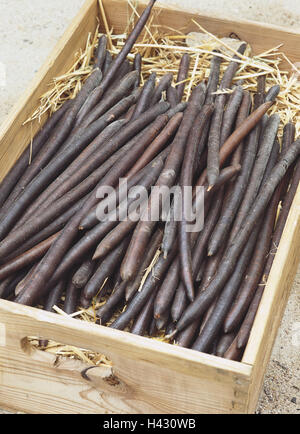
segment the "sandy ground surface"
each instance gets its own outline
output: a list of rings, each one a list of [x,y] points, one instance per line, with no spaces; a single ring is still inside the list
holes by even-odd
[[[85,0],[50,0],[46,2],[42,0],[0,0],[0,123],[2,122],[48,55],[76,13]],[[258,413],[272,414],[277,413],[300,413],[300,292],[300,268],[299,268],[276,341],[266,375],[263,388],[257,409]],[[300,2],[296,0],[249,0],[245,3],[238,0],[187,0],[183,1],[173,0],[159,0],[163,3],[174,5],[224,17],[250,19],[284,26],[300,30]]]

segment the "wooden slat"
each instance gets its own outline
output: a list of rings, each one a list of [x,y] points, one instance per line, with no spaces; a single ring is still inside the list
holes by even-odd
[[[37,413],[47,410],[58,413],[85,411],[91,412],[134,413],[239,413],[245,411],[251,371],[249,366],[141,337],[50,313],[1,300],[0,313],[2,334],[5,333],[5,346],[0,347],[2,378],[1,388],[6,398],[0,396],[0,402],[16,409],[29,409]],[[60,369],[55,368],[49,359],[36,358],[22,350],[21,342],[27,336],[34,336],[95,351],[107,356],[113,363],[112,371],[107,374],[107,368],[96,368],[90,371],[92,382],[84,381],[79,374],[83,366]],[[104,374],[107,380],[101,379]]]

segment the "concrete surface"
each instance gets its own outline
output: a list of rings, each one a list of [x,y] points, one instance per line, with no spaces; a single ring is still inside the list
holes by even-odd
[[[76,13],[85,0],[50,0],[46,2],[42,0],[0,0],[0,123],[3,120],[44,61]],[[300,306],[300,268],[296,277],[288,304],[276,341],[266,375],[263,389],[257,411],[259,413],[300,413]],[[232,18],[244,18],[276,24],[300,30],[300,2],[296,0],[249,0],[245,3],[238,0],[187,0],[183,1],[171,0],[160,0],[161,2],[192,9],[201,12]]]

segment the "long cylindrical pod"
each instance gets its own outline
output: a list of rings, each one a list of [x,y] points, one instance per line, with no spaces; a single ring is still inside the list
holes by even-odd
[[[134,87],[137,88],[140,86],[141,77],[142,65],[142,58],[140,54],[138,52],[135,56],[134,61],[134,66],[133,64],[134,71],[136,71],[138,73],[136,83],[135,81]]]
[[[88,127],[91,123],[98,119],[102,116],[112,107],[124,98],[126,97],[129,92],[133,87],[138,75],[137,71],[132,71],[127,74],[115,88],[111,90],[107,96],[101,100],[99,104],[95,106],[93,110],[84,118],[78,117],[77,125],[83,127]]]
[[[155,294],[152,294],[147,302],[134,322],[130,332],[133,334],[139,335],[141,336],[145,334],[148,329],[151,322],[152,317]]]
[[[126,59],[121,66],[118,71],[114,78],[114,79],[111,84],[108,88],[104,93],[102,97],[103,98],[107,97],[106,96],[106,94],[109,94],[113,88],[119,84],[120,80],[122,80],[128,73],[132,72],[133,66],[129,60],[127,59]]]
[[[168,142],[177,131],[181,123],[183,117],[183,113],[179,112],[170,119],[168,123],[161,132],[154,140],[151,145],[147,148],[143,154],[133,166],[127,174],[128,179],[135,173],[142,169],[147,164],[166,146]]]
[[[207,94],[205,104],[210,104],[214,102],[216,97],[215,93],[217,90],[219,84],[220,74],[220,67],[222,60],[219,56],[213,56],[210,63],[210,73],[207,86]]]
[[[107,72],[104,76],[102,83],[95,90],[90,96],[86,104],[85,110],[87,114],[98,103],[101,98],[103,94],[114,79],[120,67],[124,61],[131,50],[138,37],[142,31],[150,15],[156,0],[150,0],[149,4],[143,12],[130,35],[128,37],[122,49],[118,54],[111,64]]]
[[[162,94],[165,90],[166,91],[171,84],[173,79],[173,74],[171,73],[167,73],[169,74],[166,74],[162,77],[154,90],[153,96],[152,99],[152,104],[154,104],[161,100]]]
[[[59,121],[55,129],[54,134],[51,135],[34,160],[28,167],[11,194],[6,205],[7,210],[22,193],[24,189],[34,178],[49,162],[56,153],[67,137],[73,125],[77,113],[87,96],[100,82],[102,78],[102,73],[96,69],[86,81],[81,90],[68,110]]]
[[[72,143],[72,141],[66,149],[56,157],[55,161],[49,164],[35,179],[28,187],[21,196],[14,204],[0,224],[0,238],[4,237],[30,202],[48,183],[52,181],[57,174],[81,151],[88,138],[94,138],[95,130],[99,133],[98,121],[96,121],[89,128],[84,130],[85,132]],[[162,102],[151,108],[135,121],[130,123],[108,141],[102,148],[102,162],[107,159],[123,145],[142,129],[154,120],[159,115],[165,112],[169,108],[169,104]]]
[[[258,226],[252,234],[237,262],[233,273],[225,286],[220,296],[212,313],[194,344],[193,349],[204,352],[207,352],[216,338],[223,324],[224,320],[238,290],[240,282],[242,281],[247,265],[251,257],[257,237],[259,228]]]
[[[220,167],[222,167],[228,158],[235,150],[242,141],[250,132],[260,121],[264,115],[273,104],[273,102],[267,102],[262,105],[250,115],[248,117],[242,125],[234,131],[221,148],[219,156],[220,163]],[[196,184],[196,186],[204,185],[205,181],[207,177],[207,169],[201,175]]]
[[[143,276],[144,276],[147,269],[150,265],[156,253],[160,246],[162,239],[163,233],[159,227],[154,233],[150,241],[148,250],[145,252],[144,257],[137,275],[133,281],[128,283],[126,287],[126,301],[129,301],[138,290],[141,284]]]
[[[223,357],[223,358],[236,361],[241,361],[243,351],[241,350],[243,349],[238,348],[237,343],[237,337],[236,337],[231,344],[224,354]]]
[[[5,263],[6,263],[26,252],[38,244],[60,231],[75,213],[81,208],[85,199],[84,197],[77,202],[59,217],[52,222],[39,232],[34,235],[25,242],[23,243],[9,255],[5,259]]]
[[[72,280],[70,280],[67,286],[65,295],[65,299],[63,309],[69,315],[75,312],[78,304],[80,292],[78,288],[73,284]]]
[[[186,348],[191,348],[192,345],[195,339],[197,334],[197,330],[199,329],[199,320],[197,320],[189,326],[184,330],[178,334],[175,341],[176,345]]]
[[[180,279],[180,262],[177,256],[173,261],[159,289],[155,298],[154,307],[154,315],[155,319],[159,319],[164,313],[169,308],[175,293],[178,283]]]
[[[260,281],[267,258],[270,246],[271,238],[274,226],[281,193],[281,185],[279,185],[274,194],[265,217],[264,221],[251,262],[250,263],[244,280],[242,284],[237,298],[226,318],[224,324],[224,330],[226,334],[234,330],[242,320],[253,298],[255,290]]]
[[[278,130],[280,119],[278,115],[272,115],[269,119],[267,125],[263,134],[263,136],[254,165],[247,189],[235,220],[233,230],[235,235],[237,233],[247,215],[250,208],[259,190],[266,168]]]
[[[99,244],[93,256],[93,260],[98,259],[104,258],[136,225],[137,223],[136,219],[132,220],[131,217],[132,213],[130,213],[125,221],[121,221]],[[145,188],[149,189],[156,181],[163,167],[164,163],[164,159],[159,159],[152,164],[152,169],[143,181],[143,182],[137,189],[137,196],[141,196],[145,192]],[[132,198],[132,202],[126,205],[134,204],[134,198]],[[134,208],[133,210],[134,217],[137,215]],[[139,205],[143,206],[142,205],[139,201]],[[122,205],[120,203],[120,208]]]
[[[171,311],[172,320],[176,323],[178,322],[187,305],[188,305],[188,300],[185,289],[184,284],[181,282],[176,290],[175,296],[172,304]]]
[[[151,167],[151,163],[144,168],[138,172],[129,179],[126,176],[123,181],[119,181],[119,185],[117,189],[109,194],[108,194],[106,198],[101,201],[101,204],[104,210],[106,205],[107,209],[112,206],[117,207],[122,202],[126,199],[126,196],[131,188],[139,184],[145,176],[147,176]],[[84,230],[92,228],[100,222],[97,216],[97,212],[98,204],[92,208],[90,212],[84,218],[80,224],[80,230]],[[128,152],[131,146],[129,146],[130,142],[124,146],[124,150],[126,147],[126,153]],[[143,135],[144,137],[144,130]]]
[[[145,112],[148,107],[152,105],[151,103],[154,91],[156,79],[156,73],[152,73],[148,79],[145,83],[142,89],[138,100],[136,104],[135,110],[132,115],[131,120],[134,120],[138,118],[141,114]]]
[[[51,312],[55,312],[56,311],[52,308],[60,302],[63,293],[65,289],[65,282],[62,280],[56,285],[51,289],[47,298],[44,306],[44,310]]]
[[[85,287],[92,275],[96,264],[91,258],[86,259],[74,274],[72,278],[72,282],[76,288],[81,289]]]
[[[237,86],[234,91],[230,96],[224,113],[223,118],[220,137],[220,146],[222,146],[230,135],[237,115],[243,99],[243,90],[242,86]],[[248,116],[248,111],[247,114],[243,120]]]
[[[50,237],[26,252],[8,262],[0,267],[0,280],[4,279],[7,277],[12,275],[18,271],[35,262],[41,258],[46,253],[53,243],[58,237],[60,233],[56,233]]]
[[[217,345],[216,355],[219,357],[223,357],[226,352],[227,351],[234,340],[236,335],[237,334],[233,332],[231,333],[225,334],[221,336]]]
[[[226,105],[227,95],[223,93],[217,96],[215,100],[215,109],[211,124],[208,142],[207,169],[207,173],[209,185],[213,186],[215,183],[219,175],[220,161],[220,156],[221,134],[225,103]],[[238,64],[236,61],[239,56],[234,56],[233,60],[229,64],[225,71],[219,87],[219,90],[223,91],[230,88],[234,76],[238,68]],[[238,50],[239,54],[243,54],[246,48],[246,44],[243,43]]]
[[[15,286],[10,292],[9,287],[10,287],[12,282],[15,280],[13,276],[9,276],[1,281],[0,284],[0,299],[6,299],[9,293],[13,292],[14,294],[14,290]],[[16,284],[17,286],[17,283]]]
[[[27,267],[17,273],[13,276],[8,277],[8,278],[3,280],[0,284],[0,299],[5,299],[13,301],[15,297],[15,289],[21,280],[22,281],[27,274],[28,273],[28,269]]]
[[[188,201],[186,189],[189,187],[192,188],[193,178],[193,166],[197,151],[197,147],[202,133],[206,124],[209,120],[214,110],[214,105],[205,105],[195,120],[195,124],[192,128],[186,145],[186,149],[181,171],[181,177],[180,182],[182,190],[182,197],[183,213],[181,221],[179,223],[179,229],[178,233],[181,270],[181,277],[187,291],[188,298],[192,301],[194,300],[194,291],[192,265],[191,243],[190,234],[187,229],[188,223],[186,214],[188,210]]]
[[[226,207],[222,212],[221,216],[216,226],[209,242],[209,246],[208,250],[209,256],[213,256],[219,250],[227,235],[233,222],[240,204],[243,200],[243,196],[246,190],[251,173],[254,163],[257,151],[259,136],[259,128],[256,127],[250,134],[242,155],[242,167],[241,172],[238,176],[231,190],[228,198]]]
[[[103,68],[103,77],[105,77],[108,73],[112,63],[113,59],[113,58],[112,54],[108,51],[107,50]]]
[[[131,320],[135,318],[140,312],[143,307],[147,302],[152,293],[155,291],[159,282],[164,276],[168,269],[176,253],[175,247],[166,260],[161,255],[153,268],[152,273],[149,274],[140,292],[137,292],[136,294],[128,305],[126,310],[114,321],[111,327],[120,330],[125,328]]]
[[[198,112],[200,103],[203,98],[203,89],[197,86],[192,93],[192,97],[186,110],[183,119],[175,137],[163,170],[156,184],[156,187],[173,187],[181,166],[184,153],[184,145],[186,142],[191,128]],[[150,210],[152,215],[161,208],[159,197],[160,193],[158,188],[156,188],[149,198],[148,204],[148,208],[144,213],[134,232],[132,239],[121,267],[121,275],[124,280],[130,280],[134,278],[140,265],[143,255],[157,221],[146,220]]]
[[[25,277],[18,283],[18,284],[15,289],[15,295],[18,296],[23,290],[26,285],[26,284],[35,272],[37,265],[38,264],[34,264],[29,270]]]
[[[175,199],[173,198],[170,208],[169,215],[165,225],[164,234],[162,244],[162,250],[165,258],[166,258],[174,243],[177,236],[178,228],[178,221],[176,221],[175,217],[176,213],[175,206],[177,206],[176,202],[175,204]]]
[[[171,107],[175,107],[179,102],[179,100],[177,92],[175,88],[171,85],[169,85],[169,86],[167,89],[167,101],[170,103]]]
[[[104,305],[99,308],[96,313],[97,317],[100,319],[100,323],[101,325],[105,325],[111,318],[118,307],[119,305],[125,302],[124,298],[125,294],[126,282],[121,282],[114,290]]]
[[[177,82],[176,91],[177,89],[178,100],[181,101],[183,97],[186,83],[188,76],[190,65],[190,57],[188,53],[185,53],[182,57],[180,64],[176,84]]]
[[[99,266],[83,290],[83,294],[86,299],[91,300],[97,293],[103,284],[106,278],[111,276],[113,272],[117,267],[120,262],[128,244],[128,239],[124,239],[115,249],[111,251],[109,255],[101,262]]]
[[[106,56],[107,40],[107,36],[105,35],[103,35],[99,38],[97,48],[96,47],[94,63],[95,68],[100,68],[98,69],[102,70],[105,60]]]
[[[259,219],[265,210],[275,190],[289,168],[294,162],[300,154],[300,139],[293,143],[281,156],[278,162],[274,168],[267,182],[264,183],[262,190],[254,202],[244,223],[241,229],[234,239],[228,247],[223,257],[221,265],[213,280],[206,290],[198,296],[196,300],[189,307],[184,313],[177,326],[177,330],[179,331],[185,328],[205,311],[221,290],[233,271],[240,255]]]
[[[17,161],[2,181],[0,185],[0,206],[1,208],[17,183],[20,178],[30,163],[30,160],[34,159],[40,150],[49,138],[52,133],[54,128],[58,122],[70,107],[73,101],[67,101],[62,105],[60,109],[53,113],[51,117],[49,117],[41,129],[36,135],[33,140],[26,148]]]
[[[156,327],[158,331],[161,331],[166,329],[169,322],[170,317],[170,313],[169,310],[166,310],[160,317],[160,318],[155,319],[156,323]]]

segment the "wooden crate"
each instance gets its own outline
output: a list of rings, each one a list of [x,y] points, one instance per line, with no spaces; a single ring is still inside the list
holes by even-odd
[[[239,363],[106,328],[9,302],[0,299],[0,407],[32,413],[210,413],[251,413],[255,410],[265,371],[299,260],[300,242],[300,187],[291,210],[243,360]],[[0,135],[0,178],[5,175],[27,144],[31,135],[30,126],[22,124],[39,104],[39,98],[46,90],[51,79],[65,72],[71,65],[73,58],[70,54],[85,46],[88,31],[94,32],[97,24],[98,0],[87,0],[79,13],[25,94],[1,128]],[[290,32],[280,28],[244,21],[237,22],[196,15],[164,7],[155,19],[157,24],[166,24],[187,31],[196,30],[190,19],[195,18],[210,31],[220,36],[228,36],[233,32],[252,45],[254,53],[265,50],[284,42],[284,51],[293,61],[297,60],[297,50],[300,40],[300,33]],[[81,371],[87,366],[80,362],[68,360],[54,367],[54,356],[31,349],[26,344],[26,336],[37,336],[99,352],[106,355],[112,362],[112,367],[98,367],[89,371],[90,382],[81,377]],[[125,0],[103,0],[108,19],[115,31],[123,30],[128,17],[128,7]],[[33,125],[33,134],[39,127],[37,123]],[[140,10],[145,5],[140,1]]]

